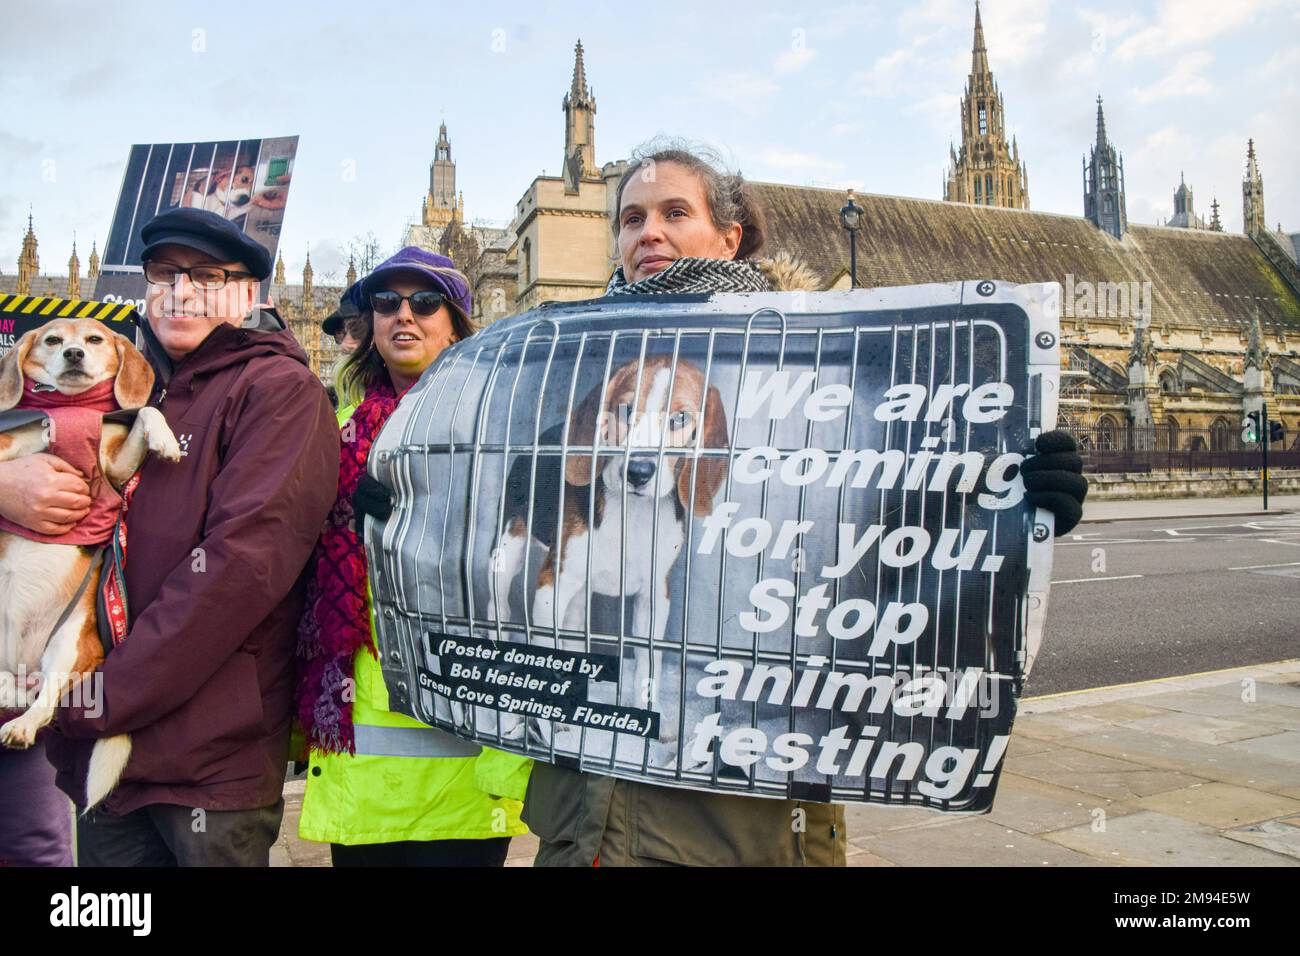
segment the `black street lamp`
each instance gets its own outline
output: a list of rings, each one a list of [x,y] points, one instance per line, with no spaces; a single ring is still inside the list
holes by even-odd
[[[850,258],[851,288],[857,288],[856,249],[856,237],[862,226],[862,222],[865,210],[854,201],[854,191],[849,188],[847,201],[840,211],[840,216],[843,227],[848,231],[850,244]]]

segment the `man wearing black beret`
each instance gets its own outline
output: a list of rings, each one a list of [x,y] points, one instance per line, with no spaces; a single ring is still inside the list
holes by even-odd
[[[365,335],[366,323],[357,304],[359,297],[359,282],[349,287],[340,297],[338,307],[320,323],[322,330],[333,338],[344,356],[352,354],[360,344]]]
[[[273,309],[257,306],[257,289],[271,271],[270,253],[221,216],[204,210],[180,209],[161,214],[142,228],[148,306],[140,327],[156,378],[151,404],[161,410],[185,454],[178,464],[151,457],[142,468],[126,514],[128,560],[123,565],[130,618],[129,634],[108,656],[100,672],[99,710],[64,705],[47,749],[61,789],[80,805],[92,746],[96,739],[129,732],[134,747],[118,786],[90,815],[77,818],[79,865],[267,865],[283,809],[281,793],[288,750],[297,624],[303,598],[303,571],[336,494],[340,438],[325,390],[310,370],[305,354]],[[37,511],[21,524],[71,518]]]

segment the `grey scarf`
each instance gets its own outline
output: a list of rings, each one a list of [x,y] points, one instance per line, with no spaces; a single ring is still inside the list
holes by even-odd
[[[686,257],[677,260],[663,270],[634,283],[628,283],[621,265],[616,269],[605,291],[606,296],[640,294],[677,294],[723,292],[737,293],[771,291],[771,285],[755,260],[729,260]]]

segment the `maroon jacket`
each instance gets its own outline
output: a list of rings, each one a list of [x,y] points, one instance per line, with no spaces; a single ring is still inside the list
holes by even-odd
[[[127,515],[126,583],[132,621],[130,633],[102,665],[101,715],[89,718],[84,707],[62,706],[47,746],[59,787],[81,806],[93,738],[130,732],[134,747],[121,781],[102,806],[119,815],[154,802],[229,811],[273,805],[281,793],[288,753],[297,625],[306,581],[304,570],[336,494],[340,438],[327,393],[309,369],[302,349],[288,330],[264,331],[221,325],[177,364],[164,386],[168,362],[149,356],[159,374],[151,402],[162,411],[186,455],[178,464],[149,457]]]

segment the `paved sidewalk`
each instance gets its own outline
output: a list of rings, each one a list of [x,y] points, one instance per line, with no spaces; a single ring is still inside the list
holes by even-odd
[[[1300,866],[1300,660],[1029,699],[1021,704],[992,812],[978,816],[944,815],[926,809],[855,806],[848,808],[849,863],[854,866],[971,865],[994,866]],[[303,782],[294,780],[286,786],[285,828],[273,852],[272,865],[329,865],[328,848],[291,838],[296,831]],[[515,838],[508,865],[529,866],[537,846],[534,837]]]
[[[1209,498],[1150,499],[1111,501],[1085,501],[1083,523],[1120,520],[1185,518],[1189,517],[1250,516],[1279,516],[1285,513],[1300,511],[1300,495],[1270,495],[1268,512],[1263,512],[1261,495]]]

